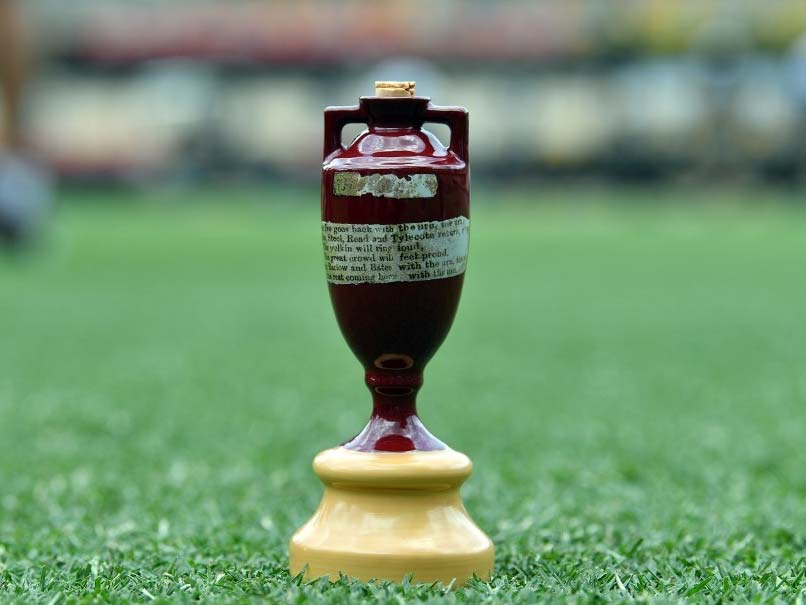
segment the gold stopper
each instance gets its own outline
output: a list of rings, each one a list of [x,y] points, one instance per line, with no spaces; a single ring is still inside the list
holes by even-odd
[[[413,97],[415,94],[415,81],[375,81],[375,95],[381,97]]]

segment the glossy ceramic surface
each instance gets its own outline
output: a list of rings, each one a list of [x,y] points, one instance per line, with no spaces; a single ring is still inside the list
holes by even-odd
[[[325,110],[325,158],[322,181],[323,238],[331,299],[343,335],[365,369],[365,380],[373,395],[373,415],[363,431],[343,446],[320,453],[313,466],[325,487],[324,496],[312,518],[290,540],[290,573],[304,572],[306,579],[327,576],[334,581],[342,574],[363,580],[377,579],[399,581],[411,573],[415,582],[439,582],[458,587],[475,575],[486,579],[493,569],[493,544],[466,513],[458,490],[473,468],[467,457],[447,447],[427,431],[416,414],[416,395],[422,384],[424,368],[446,336],[455,315],[463,283],[469,216],[469,185],[467,144],[468,120],[464,108],[433,108],[425,98],[367,97],[354,107]],[[401,239],[408,233],[418,234],[419,242],[414,247],[426,273],[405,273]],[[447,123],[452,133],[448,149],[421,126],[427,121]],[[349,122],[365,122],[368,128],[344,149],[341,144],[341,129]]]
[[[467,148],[468,123],[467,110],[456,107],[435,107],[422,97],[397,98],[363,97],[358,106],[328,108],[325,112],[325,138],[322,180],[322,220],[332,223],[392,225],[469,217],[469,170]],[[416,415],[416,395],[422,384],[424,367],[446,337],[457,310],[464,274],[442,279],[389,283],[329,284],[330,295],[340,328],[351,349],[365,367],[365,380],[373,395],[373,412],[370,422],[360,434],[345,444],[346,448],[364,451],[438,450],[447,447],[428,432]],[[413,175],[434,175],[437,185],[434,197],[399,199],[372,195],[338,196],[334,195],[334,176],[340,172],[358,173],[362,176],[377,174],[407,178]],[[426,122],[445,123],[451,128],[451,142],[447,149],[422,125]],[[345,148],[341,145],[341,130],[347,123],[367,123],[367,129]]]

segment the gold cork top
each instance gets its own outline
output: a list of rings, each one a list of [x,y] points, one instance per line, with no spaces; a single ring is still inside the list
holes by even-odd
[[[413,97],[415,94],[415,81],[375,81],[375,95],[381,97]]]

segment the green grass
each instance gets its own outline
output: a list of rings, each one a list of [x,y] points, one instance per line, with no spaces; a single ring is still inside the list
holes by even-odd
[[[360,368],[339,335],[328,301],[319,248],[317,192],[267,191],[156,194],[66,194],[45,249],[27,257],[0,260],[0,601],[71,603],[170,601],[329,603],[359,602],[528,603],[539,601],[804,601],[806,597],[806,215],[793,194],[743,193],[548,191],[475,194],[470,264],[463,299],[453,331],[429,368],[420,400],[421,415],[436,435],[473,458],[476,470],[464,489],[467,508],[497,544],[495,578],[446,595],[438,586],[303,582],[287,574],[287,538],[314,510],[322,490],[309,466],[314,454],[356,433],[370,411]]]

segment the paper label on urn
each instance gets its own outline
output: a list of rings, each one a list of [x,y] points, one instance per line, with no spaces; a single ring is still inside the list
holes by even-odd
[[[467,259],[469,219],[461,216],[442,221],[394,224],[361,224],[322,222],[322,235],[325,253],[325,263],[328,282],[336,284],[384,283],[422,281],[453,277],[464,273]]]
[[[437,192],[438,184],[436,175],[431,173],[421,174],[415,174],[399,177],[393,174],[387,174],[375,173],[364,176],[357,172],[338,172],[334,174],[333,189],[334,195],[339,196],[359,197],[365,195],[399,199],[422,198],[434,198]]]

